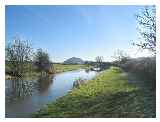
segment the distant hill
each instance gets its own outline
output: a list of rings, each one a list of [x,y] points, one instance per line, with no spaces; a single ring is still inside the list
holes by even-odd
[[[64,60],[64,64],[84,64],[84,61],[80,58],[79,58],[74,57],[70,58],[65,61]]]

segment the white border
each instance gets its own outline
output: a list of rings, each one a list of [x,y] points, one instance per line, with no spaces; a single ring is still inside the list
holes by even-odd
[[[4,72],[5,66],[5,55],[4,57],[5,53],[5,40],[4,42],[5,38],[5,23],[4,12],[5,14],[4,10],[5,10],[4,4],[1,0],[0,5],[0,118],[3,117],[4,117],[5,111],[4,112],[5,108],[5,86],[4,88],[5,84],[5,70]]]
[[[156,49],[157,47],[156,51],[157,49],[156,62],[156,114],[157,118],[160,118],[160,0],[158,5],[157,3],[156,16],[156,33],[157,31],[156,36],[157,41],[156,39],[156,46],[157,44]]]
[[[149,5],[156,4],[156,2],[159,0],[5,0],[6,5],[147,5],[145,4]]]
[[[132,122],[139,121],[148,121],[148,122],[152,121],[156,121],[158,117],[159,119],[160,117],[160,71],[160,42],[160,16],[160,0],[0,0],[0,121],[9,121],[7,122],[16,121],[14,122],[21,121],[27,122],[30,121],[35,121],[39,122],[46,121],[48,122],[59,121],[63,122],[68,121],[72,122],[79,121],[79,122],[84,121],[90,121],[95,122],[100,121],[104,122],[109,121],[128,121]],[[156,89],[157,87],[157,93],[156,97],[157,101],[156,102],[157,114],[157,118],[150,119],[141,118],[135,119],[137,118],[133,119],[127,118],[128,119],[122,118],[117,118],[119,119],[113,118],[109,118],[105,119],[103,118],[99,119],[95,118],[91,119],[92,118],[82,119],[60,119],[56,118],[42,119],[43,118],[32,119],[28,118],[24,119],[20,118],[22,119],[14,118],[16,119],[5,118],[5,70],[4,72],[5,66],[5,5],[152,5],[155,4],[157,5],[157,77],[156,75],[157,80],[157,84]]]

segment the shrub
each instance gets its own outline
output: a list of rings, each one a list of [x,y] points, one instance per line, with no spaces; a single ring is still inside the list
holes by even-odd
[[[52,65],[50,60],[49,55],[48,53],[43,51],[42,49],[38,49],[37,52],[34,57],[34,65],[35,65],[37,70],[41,72],[42,75],[43,72],[48,73],[52,73],[53,71]]]

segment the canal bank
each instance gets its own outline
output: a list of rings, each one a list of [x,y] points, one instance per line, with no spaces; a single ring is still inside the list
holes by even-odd
[[[154,117],[156,116],[155,103],[155,92],[153,91],[148,90],[150,89],[145,90],[135,84],[129,82],[129,77],[119,68],[115,67],[111,67],[110,69],[104,71],[97,75],[94,79],[90,80],[87,84],[83,85],[79,88],[73,90],[66,95],[47,105],[43,108],[35,113],[34,113],[32,117],[42,117],[46,118],[47,117],[64,118],[68,117],[69,118],[89,118],[93,117],[110,118],[124,117],[128,118],[129,117],[133,118],[138,117]]]

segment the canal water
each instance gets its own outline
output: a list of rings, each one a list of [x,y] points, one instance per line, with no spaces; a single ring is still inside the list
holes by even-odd
[[[42,77],[35,78],[31,80],[24,79],[20,79],[6,80],[6,108],[6,117],[11,118],[20,117],[20,118],[24,117],[28,117],[34,112],[35,112],[41,108],[45,105],[56,100],[58,98],[65,95],[68,92],[73,88],[73,84],[76,79],[80,78],[88,80],[94,78],[97,73],[94,71],[90,71],[88,72],[83,69],[80,69],[80,70],[64,72],[64,73],[55,74],[54,76]]]

